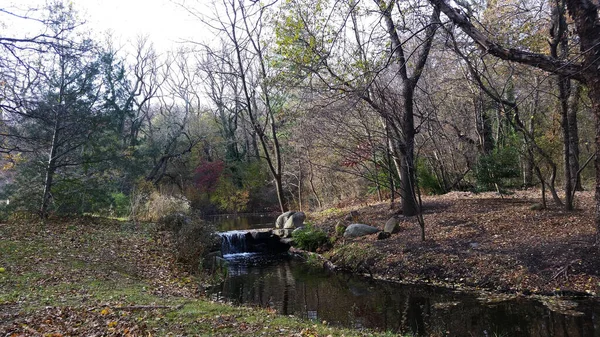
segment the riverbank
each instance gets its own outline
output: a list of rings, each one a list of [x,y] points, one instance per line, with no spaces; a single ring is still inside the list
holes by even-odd
[[[517,191],[512,194],[501,196],[496,193],[453,192],[442,196],[423,196],[426,241],[420,241],[420,229],[415,217],[407,218],[401,217],[399,232],[384,240],[377,240],[376,235],[353,239],[339,239],[331,251],[323,255],[339,267],[393,281],[433,283],[455,288],[465,287],[520,294],[563,295],[575,294],[586,295],[600,295],[600,255],[594,241],[593,192],[581,192],[576,195],[576,211],[566,212],[549,201],[549,209],[539,210],[536,204],[541,202],[540,191]],[[331,209],[312,215],[311,220],[334,236],[336,224],[364,223],[381,228],[399,207],[390,208],[390,203],[375,203],[368,205]],[[348,216],[352,210],[356,212],[354,220]]]
[[[166,335],[235,336],[358,336],[387,335],[363,331],[339,329],[318,322],[304,321],[281,315],[267,308],[237,307],[222,303],[215,303],[202,296],[201,282],[187,273],[174,262],[173,244],[169,233],[160,231],[152,224],[135,224],[97,218],[52,220],[44,224],[36,219],[0,224],[0,336],[162,336]]]

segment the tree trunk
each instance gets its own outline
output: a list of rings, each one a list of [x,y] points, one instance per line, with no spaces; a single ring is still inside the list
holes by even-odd
[[[595,120],[595,143],[596,147],[595,152],[595,161],[594,159],[596,176],[595,197],[595,210],[596,240],[597,244],[600,240],[600,75],[594,82],[589,84],[589,93],[588,95],[592,103],[592,111],[594,112]]]
[[[573,210],[572,194],[573,182],[573,177],[575,172],[571,172],[572,167],[570,162],[571,158],[570,148],[570,138],[568,120],[568,101],[570,94],[570,81],[568,78],[559,75],[558,78],[559,96],[561,111],[561,125],[563,133],[563,146],[564,168],[564,179],[565,201],[564,205],[567,212]]]
[[[582,92],[582,85],[578,83],[574,83],[574,89],[572,92],[570,105],[567,118],[568,119],[569,135],[570,136],[569,141],[570,152],[571,158],[570,157],[571,172],[574,176],[572,177],[573,181],[573,187],[575,191],[583,191],[581,179],[579,159],[580,155],[579,146],[579,140],[578,131],[577,116],[580,106],[580,100]]]
[[[49,156],[48,162],[45,171],[45,176],[44,187],[40,209],[40,217],[44,219],[48,217],[48,209],[51,197],[51,191],[53,183],[53,179],[56,169],[56,157],[58,149],[58,141],[60,126],[60,120],[59,116],[56,116],[53,135],[51,143],[51,150]]]
[[[415,137],[414,116],[414,85],[412,80],[405,81],[403,90],[404,110],[402,128],[404,138],[402,146],[400,150],[402,156],[401,165],[401,190],[402,210],[404,216],[414,216],[420,211],[416,199],[415,183],[416,175],[414,169],[414,141]]]
[[[530,151],[526,151],[529,145],[525,139],[524,144],[525,150],[523,162],[523,185],[526,187],[534,186],[533,185],[534,166],[535,166],[533,153]],[[532,135],[534,135],[535,130],[534,126],[534,122],[533,118],[530,118],[528,126],[528,132]]]

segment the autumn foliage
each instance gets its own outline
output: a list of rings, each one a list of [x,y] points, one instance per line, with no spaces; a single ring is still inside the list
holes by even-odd
[[[206,193],[211,193],[215,191],[225,168],[225,163],[222,161],[215,161],[211,162],[207,161],[203,161],[195,170],[194,179],[194,184],[199,191]]]

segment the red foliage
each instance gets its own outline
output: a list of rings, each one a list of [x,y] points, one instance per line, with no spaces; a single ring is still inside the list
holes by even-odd
[[[194,180],[194,184],[199,191],[209,193],[214,192],[218,184],[218,182],[223,173],[226,164],[222,161],[215,161],[213,162],[203,162],[195,169]]]

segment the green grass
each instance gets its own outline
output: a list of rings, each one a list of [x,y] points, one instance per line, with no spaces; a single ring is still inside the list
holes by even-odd
[[[0,335],[20,334],[49,336],[70,335],[108,335],[155,336],[178,335],[219,336],[387,336],[391,334],[333,328],[322,324],[279,315],[275,312],[260,308],[240,307],[210,301],[198,295],[197,281],[173,263],[172,245],[169,234],[158,232],[153,225],[138,225],[95,218],[85,218],[44,223],[22,221],[17,223],[0,224],[0,267],[6,270],[0,273]]]

